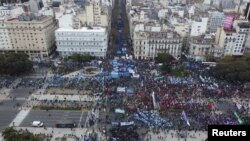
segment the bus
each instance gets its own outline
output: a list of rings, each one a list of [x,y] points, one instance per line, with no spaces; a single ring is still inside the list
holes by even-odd
[[[207,65],[211,67],[215,67],[217,63],[215,62],[202,62],[202,64]]]

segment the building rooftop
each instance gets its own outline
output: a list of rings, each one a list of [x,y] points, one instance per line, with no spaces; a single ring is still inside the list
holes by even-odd
[[[33,13],[24,13],[18,16],[19,17],[14,17],[13,19],[13,17],[5,19],[9,22],[39,22],[44,21],[49,18],[49,16],[41,15],[37,15]]]
[[[241,28],[250,28],[250,23],[248,22],[240,22],[242,23],[238,23],[238,26]]]
[[[106,32],[106,28],[98,27],[83,27],[80,29],[75,29],[71,28],[73,29],[61,28],[57,29],[56,32],[92,32],[90,33],[97,32]]]

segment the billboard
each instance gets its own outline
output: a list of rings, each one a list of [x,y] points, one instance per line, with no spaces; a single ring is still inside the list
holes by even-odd
[[[231,29],[233,24],[234,16],[230,15],[228,16],[226,16],[226,18],[224,22],[224,29]]]

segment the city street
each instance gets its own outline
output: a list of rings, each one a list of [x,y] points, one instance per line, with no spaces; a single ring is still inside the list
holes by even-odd
[[[35,121],[39,121],[43,122],[46,127],[54,127],[56,123],[57,124],[67,124],[74,123],[77,125],[85,126],[84,125],[86,120],[87,114],[87,112],[83,112],[83,114],[82,115],[82,111],[71,111],[61,110],[63,111],[57,110],[51,110],[47,111],[43,110],[32,110],[28,115],[23,121],[20,126],[23,127],[30,127],[32,122]]]

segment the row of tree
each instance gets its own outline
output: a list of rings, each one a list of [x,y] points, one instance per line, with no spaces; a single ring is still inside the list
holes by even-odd
[[[33,64],[29,59],[28,55],[27,55],[23,53],[7,53],[3,54],[0,54],[0,74],[7,75],[18,75],[29,72],[33,69]]]
[[[238,57],[226,56],[218,62],[215,68],[211,70],[213,71],[212,72],[216,78],[227,80],[233,82],[237,81],[244,82],[250,81],[250,55],[246,55],[242,57]]]
[[[92,60],[93,58],[94,60],[94,57],[88,54],[75,54],[77,53],[73,54],[69,56],[68,57],[69,60],[71,60],[75,62],[87,62]]]
[[[2,135],[6,141],[43,141],[43,140],[45,136],[43,135],[35,135],[26,130],[15,130],[13,127],[9,127],[5,129],[4,130],[2,133]]]

